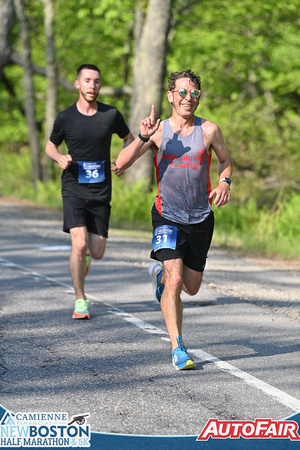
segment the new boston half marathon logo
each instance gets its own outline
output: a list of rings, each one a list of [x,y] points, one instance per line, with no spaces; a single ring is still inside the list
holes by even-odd
[[[86,422],[90,415],[89,413],[72,416],[70,420],[66,412],[54,412],[56,413],[43,412],[13,413],[6,411],[0,422],[0,447],[39,447],[43,446],[48,447],[90,447],[90,425]]]

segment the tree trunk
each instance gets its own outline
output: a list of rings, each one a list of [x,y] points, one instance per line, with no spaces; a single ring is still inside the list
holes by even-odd
[[[54,0],[44,0],[44,22],[46,46],[46,66],[47,88],[46,96],[45,117],[44,140],[44,144],[46,145],[52,130],[57,111],[57,71],[55,59],[54,36]],[[43,182],[51,178],[51,172],[53,169],[53,162],[44,154],[42,160],[43,164]]]
[[[171,15],[171,10],[172,0],[149,0],[147,10],[146,17],[143,13],[140,1],[136,9],[135,38],[135,48],[133,70],[133,86],[131,100],[131,106],[130,129],[133,134],[137,135],[139,131],[139,124],[141,120],[150,114],[152,104],[154,104],[156,109],[156,118],[160,118],[162,97],[164,89],[165,63],[167,48],[167,40]],[[153,182],[153,162],[151,152],[147,152],[142,158],[135,163],[134,167],[126,171],[125,176],[126,181],[135,182],[143,180],[150,184]]]
[[[20,35],[23,49],[24,71],[25,102],[26,119],[27,123],[32,163],[32,179],[35,186],[37,180],[41,180],[40,155],[40,150],[38,132],[35,119],[36,116],[35,111],[35,101],[34,94],[33,75],[31,63],[31,50],[28,23],[25,14],[23,0],[14,0],[14,5],[20,28]]]
[[[2,72],[5,65],[9,62],[11,50],[9,42],[9,37],[11,29],[13,24],[14,18],[14,9],[13,0],[0,0],[0,83],[2,80]]]

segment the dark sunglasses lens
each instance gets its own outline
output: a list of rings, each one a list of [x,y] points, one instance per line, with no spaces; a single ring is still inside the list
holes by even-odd
[[[187,90],[183,88],[181,90],[180,88],[178,92],[179,94],[183,99],[186,95],[187,97]]]
[[[198,98],[200,95],[200,91],[195,89],[191,91],[191,94],[192,98]]]

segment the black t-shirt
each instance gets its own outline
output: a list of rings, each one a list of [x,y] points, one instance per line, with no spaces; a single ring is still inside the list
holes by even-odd
[[[97,113],[91,116],[87,116],[80,113],[75,103],[57,115],[50,138],[52,143],[58,146],[65,140],[69,153],[72,157],[72,162],[68,169],[64,170],[62,174],[62,196],[76,195],[77,197],[89,199],[95,199],[108,203],[111,199],[111,175],[110,152],[112,134],[115,133],[122,139],[129,134],[129,129],[122,115],[115,107],[98,102],[97,101],[98,109]],[[78,161],[84,161],[88,162],[99,161],[104,161],[104,170],[105,178],[103,181],[95,183],[78,183]]]

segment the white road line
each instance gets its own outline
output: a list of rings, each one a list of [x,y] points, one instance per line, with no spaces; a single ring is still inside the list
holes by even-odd
[[[169,336],[167,332],[156,327],[148,323],[143,321],[138,318],[119,309],[107,303],[103,303],[109,307],[108,312],[118,316],[121,316],[123,320],[124,320],[147,332],[151,333],[152,334],[165,335]]]
[[[49,246],[38,246],[36,247],[43,251],[56,251],[54,252],[61,251],[65,251],[70,250],[72,249],[71,245],[53,245]]]
[[[300,412],[300,400],[297,399],[249,374],[214,356],[200,349],[189,349],[189,353],[200,359],[214,364],[221,370],[239,378],[246,382],[248,384],[262,391],[269,396],[273,397],[277,401],[282,404],[297,412]],[[99,299],[90,295],[86,295],[89,299],[94,300],[103,304],[108,307],[108,312],[117,316],[137,327],[149,333],[153,334],[162,335],[161,339],[165,341],[170,339],[165,337],[169,333],[143,321],[136,317],[108,303],[101,302]],[[25,272],[25,275],[33,276],[44,279],[65,287],[71,292],[72,290],[69,285],[65,284],[36,272],[34,272],[25,267],[15,264],[8,260],[0,258],[0,265],[6,267],[15,267]]]
[[[19,269],[23,271],[25,276],[26,275],[33,277],[37,279],[44,279],[48,281],[50,281],[61,286],[71,289],[69,285],[63,283],[39,273],[31,270],[23,266],[14,263],[8,260],[1,258],[0,259],[0,266],[6,267],[10,267]]]
[[[279,402],[293,410],[299,412],[300,410],[300,400],[297,399],[274,387],[251,375],[212,355],[201,350],[195,349],[189,349],[188,352],[192,354],[198,358],[209,362],[214,364],[221,370],[239,378],[243,380],[248,384],[262,391],[266,394],[272,397]]]

